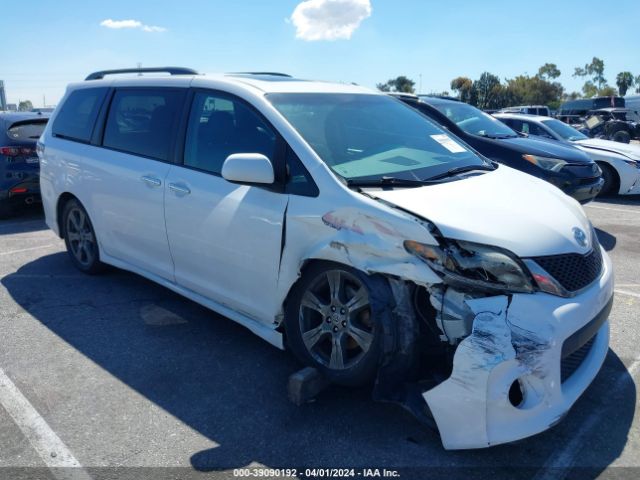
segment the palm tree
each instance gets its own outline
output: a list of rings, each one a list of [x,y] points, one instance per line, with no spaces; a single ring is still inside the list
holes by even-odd
[[[616,83],[618,87],[619,92],[621,96],[624,96],[629,88],[633,86],[634,82],[634,78],[631,72],[625,71],[626,72],[621,72],[617,75],[616,79]]]

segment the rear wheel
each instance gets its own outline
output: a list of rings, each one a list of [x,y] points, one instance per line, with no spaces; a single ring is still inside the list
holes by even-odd
[[[621,143],[629,144],[631,139],[631,138],[630,134],[626,131],[621,130],[616,132],[612,135],[612,140]]]
[[[100,260],[99,249],[95,233],[89,217],[83,206],[77,200],[73,199],[67,202],[64,208],[63,213],[64,237],[67,250],[72,261],[77,268],[85,273],[92,274],[98,273],[103,270],[104,265]]]
[[[286,329],[289,345],[294,353],[303,363],[315,367],[333,382],[346,385],[360,385],[365,384],[373,379],[377,370],[381,354],[381,344],[382,326],[377,324],[372,311],[370,299],[372,283],[366,274],[342,265],[322,263],[311,266],[293,291],[287,306]],[[376,291],[377,295],[391,295],[390,291]]]
[[[599,196],[611,195],[617,193],[617,189],[618,181],[616,174],[611,166],[607,164],[599,162],[598,164],[602,171],[602,176],[604,183],[602,188],[599,194]]]

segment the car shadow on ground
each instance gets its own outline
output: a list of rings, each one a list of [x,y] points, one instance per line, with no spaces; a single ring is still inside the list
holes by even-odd
[[[635,206],[640,205],[640,194],[638,195],[611,195],[600,197],[596,199],[598,203],[603,203],[611,205],[619,205],[621,206],[626,205],[630,205]]]
[[[44,220],[44,217],[41,205],[22,206],[14,212],[10,217],[6,218],[0,219],[0,236],[9,234],[22,233],[45,230],[48,228]]]
[[[192,454],[190,461],[196,470],[215,471],[246,467],[253,462],[272,468],[319,467],[401,468],[403,478],[449,478],[463,474],[467,478],[529,478],[568,444],[577,441],[578,463],[559,466],[574,467],[582,465],[582,458],[588,458],[589,470],[580,470],[580,478],[595,478],[622,453],[633,418],[636,400],[635,385],[620,358],[611,350],[599,376],[562,422],[550,430],[524,441],[481,450],[443,451],[438,434],[423,427],[397,406],[372,402],[368,389],[329,388],[313,402],[296,408],[287,398],[287,378],[300,367],[289,355],[267,344],[244,328],[141,277],[115,269],[94,277],[77,275],[63,252],[35,259],[1,281],[15,302],[62,340],[140,394],[219,446]],[[52,275],[54,281],[39,276],[44,273]],[[86,394],[100,397],[100,390]],[[597,414],[595,423],[588,419]],[[86,428],[92,429],[89,419]]]
[[[605,231],[598,228],[595,228],[596,233],[599,241],[603,248],[607,251],[611,251],[615,248],[617,241],[616,237],[612,235]]]

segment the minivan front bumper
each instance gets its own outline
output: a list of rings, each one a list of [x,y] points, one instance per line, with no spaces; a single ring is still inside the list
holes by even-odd
[[[460,342],[455,353],[452,374],[448,379],[423,394],[438,427],[444,447],[448,449],[481,448],[517,440],[542,432],[559,422],[596,376],[608,351],[609,327],[607,319],[613,297],[613,278],[610,258],[603,252],[603,270],[598,280],[574,297],[566,299],[544,293],[507,295],[473,299],[466,302],[475,315],[472,334]],[[567,367],[573,362],[573,367],[567,374]],[[519,390],[522,396],[512,394]]]

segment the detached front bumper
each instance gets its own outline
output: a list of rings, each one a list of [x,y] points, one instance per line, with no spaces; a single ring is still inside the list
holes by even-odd
[[[567,299],[543,293],[502,296],[466,300],[475,315],[472,334],[460,342],[455,354],[450,378],[422,394],[437,424],[444,447],[448,449],[481,448],[517,440],[542,432],[559,422],[596,376],[608,351],[609,333],[608,315],[613,295],[613,278],[610,258],[603,251],[603,270],[600,278],[577,296]],[[521,403],[517,394],[513,395],[514,389],[522,392]]]

